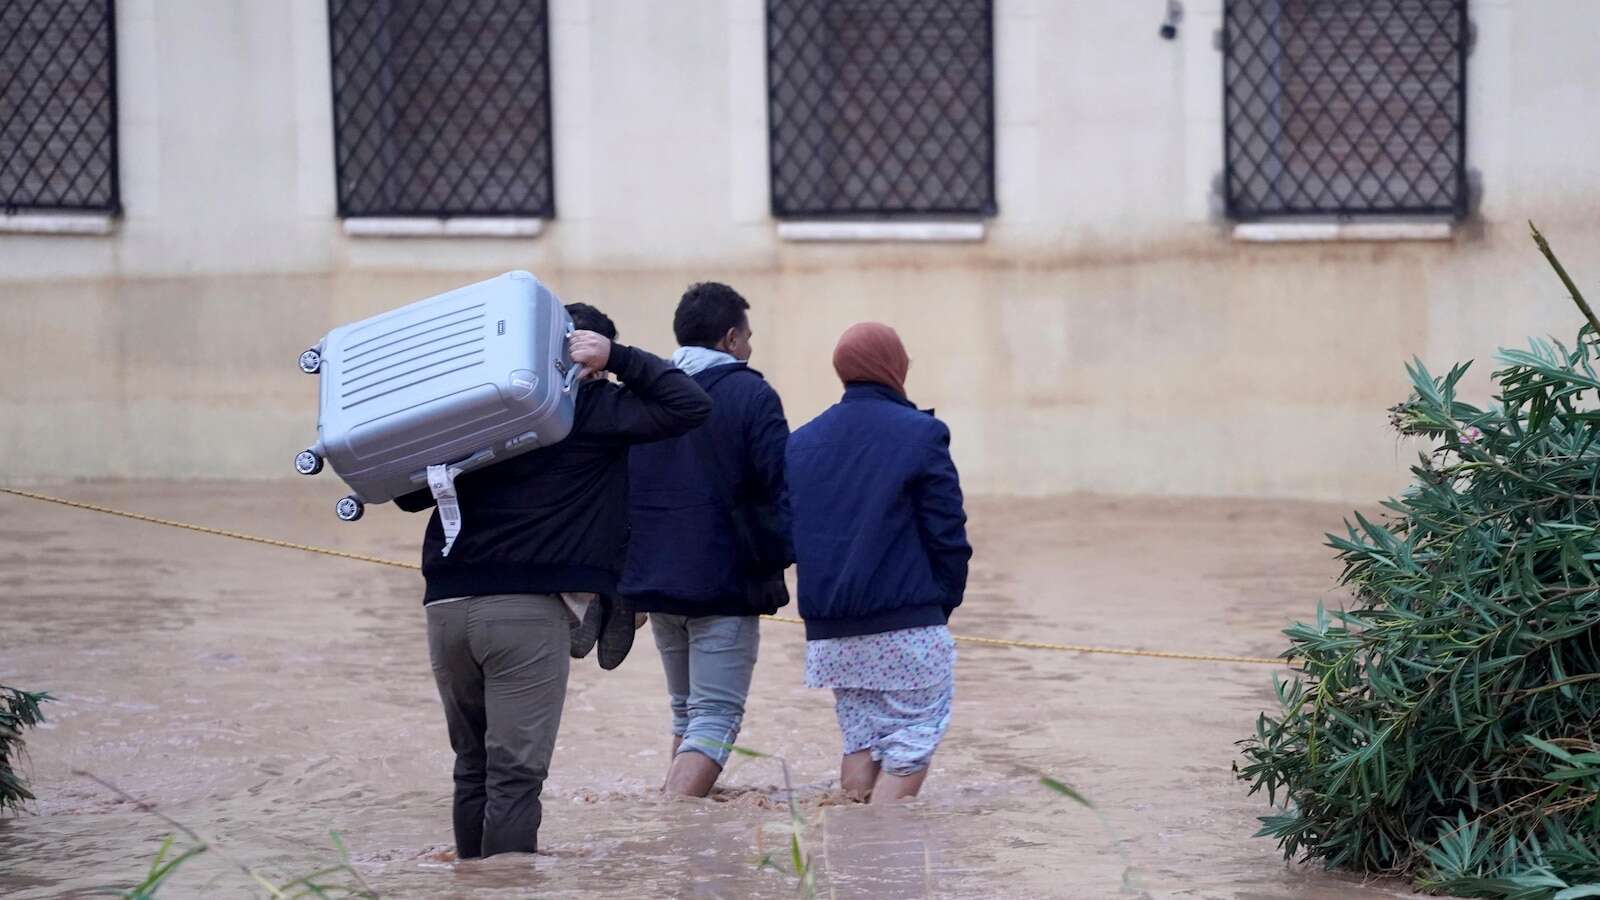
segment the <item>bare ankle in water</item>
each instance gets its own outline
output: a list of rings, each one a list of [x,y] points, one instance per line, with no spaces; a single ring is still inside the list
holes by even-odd
[[[722,770],[721,766],[709,757],[695,750],[675,754],[664,789],[669,794],[694,797],[705,797],[709,794]]]
[[[855,802],[867,802],[873,793],[875,783],[879,777],[880,766],[877,761],[873,760],[869,749],[845,755],[841,760],[840,779],[841,788],[849,799]]]
[[[872,789],[871,802],[875,804],[880,803],[888,803],[916,797],[926,779],[928,767],[908,775],[895,775],[888,772],[880,772]]]

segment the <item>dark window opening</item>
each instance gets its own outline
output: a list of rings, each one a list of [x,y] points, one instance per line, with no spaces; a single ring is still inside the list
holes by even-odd
[[[344,216],[554,216],[547,3],[542,0],[329,0],[339,215]]]
[[[772,212],[777,217],[827,216],[993,215],[996,211],[994,178],[993,17],[991,0],[767,0],[767,36]]]
[[[112,0],[13,0],[0,4],[0,211],[70,211],[119,213],[115,32]]]
[[[1466,60],[1468,29],[1465,0],[1228,0],[1225,10],[1224,41],[1226,200],[1229,217],[1243,220],[1302,215],[1464,215],[1466,210],[1465,127]]]

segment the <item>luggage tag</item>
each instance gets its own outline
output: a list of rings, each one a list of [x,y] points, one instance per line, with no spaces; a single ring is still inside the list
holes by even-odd
[[[446,465],[429,465],[426,470],[430,490],[437,504],[445,539],[441,555],[447,557],[461,529],[461,518],[458,498],[454,484],[454,478],[461,473],[459,469]]]

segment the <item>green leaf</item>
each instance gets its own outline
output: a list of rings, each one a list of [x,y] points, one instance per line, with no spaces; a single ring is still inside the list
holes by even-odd
[[[706,743],[718,748],[747,757],[756,758],[773,758],[771,754],[755,750],[741,746],[713,740],[706,738]]]
[[[1523,735],[1524,739],[1533,746],[1565,762],[1572,763],[1576,762],[1572,754],[1533,735]]]
[[[1048,789],[1064,796],[1088,808],[1094,808],[1093,804],[1073,788],[1063,782],[1048,776],[1040,776],[1040,783]]]

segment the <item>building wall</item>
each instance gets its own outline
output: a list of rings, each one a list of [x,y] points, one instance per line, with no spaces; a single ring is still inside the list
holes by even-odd
[[[1600,277],[1600,121],[1587,113],[1600,93],[1600,72],[1583,62],[1600,39],[1600,20],[1583,0],[1472,0],[1476,42],[1469,60],[1468,162],[1481,193],[1474,215],[1445,243],[1250,245],[1232,240],[1215,187],[1222,167],[1220,0],[1189,0],[1178,41],[1156,38],[1163,4],[1077,0],[996,0],[997,215],[975,244],[796,244],[780,240],[768,207],[762,0],[550,0],[557,216],[533,239],[390,239],[345,237],[335,214],[326,0],[118,0],[123,220],[107,237],[0,236],[0,343],[19,364],[0,384],[0,454],[10,479],[103,476],[274,477],[314,431],[314,393],[292,359],[331,325],[509,268],[531,268],[569,298],[604,303],[632,341],[667,351],[671,305],[688,280],[729,279],[755,303],[757,363],[779,387],[797,425],[836,394],[827,360],[833,336],[852,320],[877,317],[901,327],[915,358],[911,391],[953,424],[958,462],[974,491],[1032,493],[1084,490],[1364,498],[1397,488],[1410,454],[1385,429],[1384,409],[1405,394],[1401,363],[1415,354],[1440,368],[1537,334],[1571,335],[1579,322],[1526,238],[1526,220],[1537,219],[1585,285]]]

